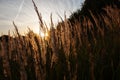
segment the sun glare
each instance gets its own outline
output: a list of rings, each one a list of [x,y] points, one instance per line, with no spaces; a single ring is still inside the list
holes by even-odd
[[[48,32],[45,33],[41,32],[40,33],[40,37],[44,38],[48,37]]]
[[[36,25],[35,23],[30,26],[37,26],[35,27],[30,27],[30,29],[32,29],[34,33],[38,34],[41,38],[43,38],[47,39],[49,35],[49,33],[48,35],[49,31],[45,32],[39,30],[39,26],[36,22]]]

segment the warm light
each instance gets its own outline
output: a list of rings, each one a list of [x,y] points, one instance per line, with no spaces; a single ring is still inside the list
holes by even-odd
[[[45,33],[41,32],[40,31],[40,35],[43,39],[44,38],[48,37],[48,32]]]
[[[40,35],[42,38],[46,36],[45,35],[42,31],[40,34]]]

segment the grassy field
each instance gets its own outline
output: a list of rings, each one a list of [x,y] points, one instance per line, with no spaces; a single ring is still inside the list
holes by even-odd
[[[51,21],[51,28],[49,31],[44,23],[43,24],[42,18],[33,0],[34,7],[36,12],[37,13],[40,24],[40,30],[48,34],[48,36],[42,37],[41,37],[30,30],[29,31],[25,36],[22,36],[17,28],[17,27],[13,21],[13,24],[15,28],[15,33],[12,37],[9,33],[9,35],[4,35],[0,37],[0,80],[120,80],[120,9],[116,5],[112,5],[106,6],[101,10],[104,12],[99,13],[95,13],[91,10],[88,10],[87,16],[85,15],[81,15],[79,20],[76,19],[76,14],[71,15],[71,19],[66,19],[66,15],[65,14],[64,21],[59,23],[58,24],[55,30],[54,26],[55,27],[52,20],[52,13],[50,17]]]

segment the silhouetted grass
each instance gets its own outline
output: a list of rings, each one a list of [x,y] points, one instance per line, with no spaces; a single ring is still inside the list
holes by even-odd
[[[57,27],[58,28],[54,29],[54,25],[52,19],[52,13],[50,17],[51,21],[51,27],[50,31],[44,26],[46,26],[42,21],[42,17],[39,12],[33,0],[32,0],[37,14],[40,22],[40,30],[45,33],[48,32],[49,37],[46,37],[42,38],[42,37],[36,34],[29,29],[29,33],[24,36],[20,35],[18,30],[17,27],[13,21],[13,23],[16,33],[14,37],[11,37],[9,33],[9,35],[5,35],[0,38],[0,80],[54,80],[120,80],[120,36],[120,9],[115,6],[110,6],[110,5],[103,8],[105,14],[99,13],[93,14],[95,13],[91,11],[93,10],[88,10],[89,12],[89,16],[80,15],[80,20],[75,19],[73,20],[66,19],[66,14],[65,17],[64,22],[58,23]]]

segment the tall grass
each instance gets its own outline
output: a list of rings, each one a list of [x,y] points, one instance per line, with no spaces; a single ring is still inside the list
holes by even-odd
[[[20,35],[18,30],[17,27],[13,21],[14,26],[16,31],[14,38],[10,36],[10,34],[7,36],[2,36],[0,40],[0,80],[54,80],[120,80],[120,36],[120,9],[116,7],[108,6],[104,8],[105,14],[101,14],[97,13],[95,16],[93,12],[89,10],[89,15],[90,13],[91,18],[86,16],[81,16],[83,17],[80,21],[76,20],[72,22],[67,19],[66,18],[66,14],[65,17],[64,22],[58,23],[58,25],[56,29],[54,29],[54,25],[52,19],[52,13],[50,17],[51,21],[51,28],[49,32],[45,26],[47,25],[43,24],[42,17],[39,12],[33,0],[31,1],[33,2],[40,24],[40,28],[44,33],[47,32],[49,33],[49,38],[41,38],[41,37],[30,30],[29,29],[29,33],[24,36]]]

